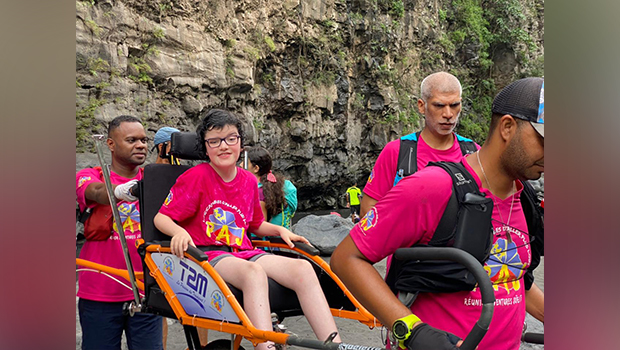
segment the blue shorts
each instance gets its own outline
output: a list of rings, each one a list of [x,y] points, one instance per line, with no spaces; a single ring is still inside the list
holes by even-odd
[[[123,306],[126,302],[100,302],[79,298],[78,305],[80,323],[82,330],[82,350],[120,350],[123,330],[126,334],[128,349],[133,350],[163,350],[162,333],[162,317],[150,314],[137,313],[132,317],[123,314]]]

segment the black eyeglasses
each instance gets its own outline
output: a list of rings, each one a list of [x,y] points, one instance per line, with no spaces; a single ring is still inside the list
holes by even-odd
[[[224,141],[228,146],[232,146],[237,144],[238,143],[241,136],[239,135],[230,135],[224,138],[211,138],[204,140],[207,144],[208,146],[212,148],[216,148],[220,146],[222,141]]]

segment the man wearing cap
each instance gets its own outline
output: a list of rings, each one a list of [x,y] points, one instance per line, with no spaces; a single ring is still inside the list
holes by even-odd
[[[154,145],[153,150],[157,149],[157,155],[156,164],[174,164],[179,165],[180,163],[178,159],[174,159],[173,156],[168,153],[170,151],[170,147],[171,134],[177,132],[181,131],[177,129],[172,127],[161,127],[156,133],[154,137]]]
[[[420,293],[410,310],[399,301],[372,265],[400,248],[428,242],[433,235],[452,192],[453,183],[449,174],[439,167],[430,166],[404,179],[387,193],[370,211],[366,218],[356,225],[336,249],[331,258],[331,267],[357,299],[390,329],[395,323],[408,329],[397,343],[404,349],[456,349],[458,338],[465,338],[480,315],[482,306],[479,290],[436,294]],[[493,317],[486,335],[479,344],[478,350],[493,349],[518,350],[526,312],[523,276],[531,261],[528,230],[520,199],[524,181],[539,178],[544,170],[544,91],[542,78],[526,78],[514,82],[503,89],[494,99],[489,133],[484,144],[476,153],[465,156],[461,162],[477,183],[479,190],[494,201],[492,217],[493,237],[491,256],[485,265],[494,289],[496,300]]]

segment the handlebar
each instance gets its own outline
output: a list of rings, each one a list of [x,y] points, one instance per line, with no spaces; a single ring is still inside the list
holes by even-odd
[[[535,344],[544,344],[544,333],[537,333],[525,332],[522,337],[522,341]]]
[[[297,242],[293,242],[294,246],[299,249],[309,254],[310,255],[315,256],[319,255],[320,251],[316,248],[307,244],[300,242],[295,241]],[[268,240],[273,243],[279,243],[286,244],[282,238],[278,237],[268,237]]]
[[[449,247],[413,247],[411,248],[401,248],[396,250],[394,257],[400,260],[450,260],[461,264],[467,268],[472,274],[478,283],[480,289],[482,302],[483,303],[480,317],[463,342],[459,349],[464,350],[474,350],[488,330],[493,315],[495,298],[493,288],[487,273],[479,262],[470,254],[460,249]]]

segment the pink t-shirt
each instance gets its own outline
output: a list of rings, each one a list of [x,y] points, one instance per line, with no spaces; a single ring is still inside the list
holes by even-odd
[[[133,291],[104,275],[89,271],[81,271],[78,276],[78,297],[90,300],[108,302],[119,302],[133,300]],[[115,228],[113,235],[106,240],[100,241],[86,241],[81,250],[79,258],[119,269],[127,270],[119,235]],[[117,205],[121,219],[123,223],[124,232],[134,272],[142,272],[142,263],[136,248],[135,241],[141,237],[141,228],[138,201],[132,202],[118,201]],[[76,193],[80,210],[100,204],[93,202],[86,205],[85,191],[89,184],[104,182],[99,169],[88,168],[79,171],[76,175]],[[111,172],[111,184],[121,184],[131,180]],[[133,179],[142,180],[142,168]],[[119,279],[129,285],[129,281]]]
[[[452,181],[448,173],[438,167],[429,167],[403,179],[353,228],[350,234],[361,253],[372,262],[377,262],[401,247],[409,247],[417,243],[427,243],[435,230],[451,194]],[[493,318],[488,332],[479,345],[479,350],[491,349],[514,350],[519,349],[522,329],[525,316],[525,308],[523,275],[531,260],[531,254],[526,222],[519,198],[523,185],[518,181],[517,193],[504,200],[494,197],[485,187],[480,190],[494,200],[493,220],[494,236],[491,255],[485,266],[495,290],[496,301]],[[482,305],[479,289],[469,292],[443,293],[436,294],[420,293],[412,307],[412,312],[432,326],[452,333],[464,339],[481,314]],[[473,175],[480,188],[480,180],[463,159],[465,166]],[[510,227],[501,223],[509,219]]]
[[[252,232],[259,227],[264,220],[258,197],[258,189],[256,177],[251,173],[241,168],[237,168],[237,175],[231,182],[224,182],[209,163],[203,163],[189,169],[178,178],[160,209],[160,213],[168,216],[174,220],[188,232],[196,246],[229,246],[233,248],[233,255],[244,259],[248,259],[264,251],[254,248],[248,235],[248,230]],[[224,253],[223,251],[208,251],[209,260]]]
[[[398,155],[400,146],[400,139],[396,139],[388,143],[381,152],[376,161],[363,190],[365,194],[377,200],[381,199],[393,186],[395,177],[397,172]],[[463,156],[455,133],[454,136],[454,142],[452,147],[446,150],[437,150],[432,148],[426,143],[422,137],[419,137],[417,143],[417,167],[418,171],[424,169],[429,162],[436,161],[445,161],[456,162],[460,161]],[[481,147],[476,144],[478,150]]]

